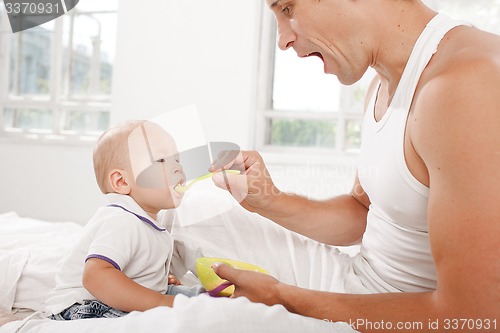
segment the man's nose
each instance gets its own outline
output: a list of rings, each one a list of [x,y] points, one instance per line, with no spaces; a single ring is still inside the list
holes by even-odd
[[[292,47],[294,42],[296,39],[296,35],[295,33],[288,22],[283,22],[278,25],[278,47],[282,50],[286,50],[291,47]]]

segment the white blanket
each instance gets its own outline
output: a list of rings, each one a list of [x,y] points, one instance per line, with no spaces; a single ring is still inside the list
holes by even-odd
[[[0,267],[3,267],[0,271],[0,310],[6,311],[10,311],[13,306],[18,282],[21,276],[24,267],[28,259],[29,252],[21,249],[12,252],[0,250]]]
[[[281,306],[268,307],[261,304],[250,303],[246,298],[235,299],[217,298],[202,295],[198,297],[189,299],[183,296],[177,296],[173,308],[159,307],[143,312],[133,312],[126,316],[115,319],[90,319],[70,321],[52,321],[48,319],[40,319],[35,316],[20,322],[13,322],[0,327],[0,333],[16,332],[21,333],[68,333],[86,333],[91,332],[95,333],[126,332],[134,333],[143,332],[181,333],[192,332],[205,332],[230,333],[241,332],[245,333],[270,332],[280,333],[327,332],[356,332],[348,325],[344,323],[334,323],[303,317],[289,313]]]
[[[0,251],[13,254],[5,257],[16,267],[22,267],[20,277],[18,268],[8,273],[8,281],[0,285],[0,291],[9,290],[14,299],[10,306],[17,308],[27,308],[38,312],[24,320],[6,324],[0,328],[0,333],[69,332],[209,332],[356,332],[344,323],[333,323],[291,314],[281,306],[270,307],[260,304],[254,304],[243,298],[234,299],[212,298],[204,295],[189,299],[183,296],[176,296],[173,309],[162,307],[143,312],[134,312],[120,319],[90,319],[66,322],[51,321],[42,316],[44,298],[54,284],[54,278],[61,256],[79,234],[80,226],[73,223],[54,223],[22,218],[12,213],[0,215]],[[338,249],[318,243],[281,228],[263,217],[243,210],[227,193],[212,186],[207,182],[202,186],[187,193],[181,206],[173,218],[172,233],[176,241],[176,249],[172,270],[177,276],[194,276],[187,271],[194,271],[195,258],[202,256],[214,256],[242,260],[261,266],[282,281],[313,289],[363,293],[368,292],[358,280],[347,263],[352,259],[349,255],[339,253]]]
[[[43,311],[47,292],[53,288],[55,283],[54,278],[59,266],[59,261],[64,253],[72,244],[82,228],[80,225],[70,222],[61,223],[49,222],[20,217],[14,213],[0,214],[0,250],[3,254],[0,259],[0,265],[2,272],[7,272],[8,279],[0,280],[0,287],[2,306],[8,310],[12,308],[29,309],[36,311]],[[6,302],[5,297],[7,290],[13,290],[12,302]],[[16,274],[18,268],[22,269],[22,274]],[[9,265],[5,262],[10,259]]]

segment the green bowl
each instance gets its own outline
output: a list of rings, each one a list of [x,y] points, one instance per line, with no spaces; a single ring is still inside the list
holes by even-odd
[[[218,262],[226,264],[238,269],[259,272],[263,273],[268,274],[268,272],[262,268],[258,266],[243,262],[229,259],[209,257],[203,257],[196,259],[196,269],[198,277],[206,291],[210,291],[228,280],[221,279],[211,268],[213,264]],[[234,292],[234,286],[232,285],[219,292],[219,296],[223,296],[230,297]]]

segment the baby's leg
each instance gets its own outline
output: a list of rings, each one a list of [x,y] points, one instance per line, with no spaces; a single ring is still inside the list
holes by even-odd
[[[168,287],[166,294],[169,295],[174,295],[182,294],[189,297],[193,297],[203,293],[205,292],[205,289],[200,285],[196,285],[191,287],[180,285],[175,285],[169,284]]]
[[[54,320],[74,320],[78,319],[99,318],[116,318],[121,317],[128,314],[128,313],[113,308],[99,301],[95,300],[87,300],[82,304],[77,303],[59,313],[60,314],[52,315],[50,318]]]

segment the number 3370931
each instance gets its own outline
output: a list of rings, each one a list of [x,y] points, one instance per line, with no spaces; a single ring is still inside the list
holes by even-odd
[[[5,7],[8,14],[16,14],[33,15],[38,14],[36,15],[43,14],[58,14],[60,9],[59,3],[54,4],[50,3],[43,3],[25,2],[20,3],[5,3]]]

